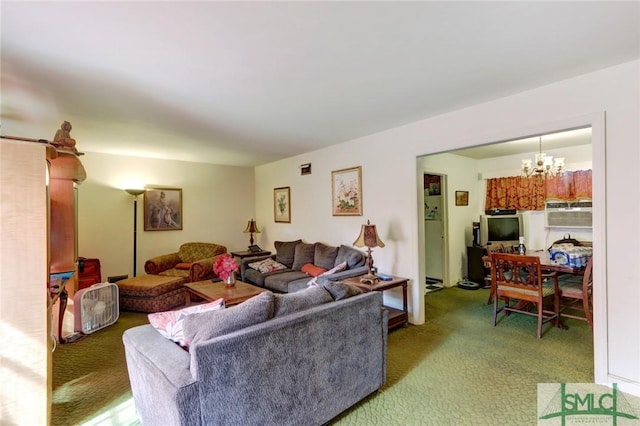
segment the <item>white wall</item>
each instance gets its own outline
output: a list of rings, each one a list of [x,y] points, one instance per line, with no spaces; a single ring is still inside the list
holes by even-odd
[[[79,256],[101,259],[103,281],[114,275],[133,275],[133,197],[125,192],[124,188],[155,186],[182,188],[183,206],[183,229],[168,231],[143,231],[143,196],[138,196],[137,233],[137,275],[144,274],[144,262],[154,256],[175,252],[182,243],[192,241],[215,242],[226,246],[229,251],[246,249],[249,243],[249,235],[241,233],[254,214],[254,175],[253,168],[225,166],[197,163],[140,158],[94,153],[88,153],[80,157],[87,173],[87,180],[78,186]]]
[[[416,170],[416,157],[528,135],[566,129],[568,124],[595,124],[594,141],[594,197],[599,190],[607,204],[593,214],[600,230],[594,229],[595,259],[594,276],[596,280],[595,345],[596,381],[629,382],[621,387],[640,393],[640,292],[635,273],[630,273],[629,265],[637,265],[640,256],[639,199],[638,173],[631,173],[640,161],[639,124],[639,61],[629,63],[588,74],[494,101],[413,123],[318,151],[261,166],[256,169],[256,209],[258,218],[269,231],[262,235],[261,244],[270,247],[274,241],[300,237],[308,241],[322,240],[331,243],[351,243],[356,237],[360,223],[368,219],[377,224],[388,247],[376,250],[374,257],[381,272],[393,273],[411,278],[410,300],[411,306],[410,321],[418,324],[424,321],[424,285],[420,281],[422,235],[419,231],[422,209],[417,200],[422,180],[422,170]],[[363,168],[364,217],[332,217],[330,208],[331,170],[359,165]],[[274,224],[272,191],[277,186],[292,186],[292,224]],[[309,162],[313,164],[313,176],[299,176],[298,165]],[[598,119],[606,113],[606,128]]]

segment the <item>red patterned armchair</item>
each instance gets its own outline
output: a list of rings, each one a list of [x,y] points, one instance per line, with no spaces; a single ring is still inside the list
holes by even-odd
[[[227,247],[213,243],[194,242],[190,242],[181,245],[178,252],[159,256],[150,259],[145,262],[145,273],[152,275],[159,275],[180,277],[184,278],[185,282],[192,282],[206,280],[213,277],[213,263],[216,257],[227,252]]]

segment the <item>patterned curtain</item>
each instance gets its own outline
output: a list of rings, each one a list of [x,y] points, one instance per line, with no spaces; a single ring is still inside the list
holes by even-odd
[[[592,199],[592,170],[568,172],[546,178],[540,175],[536,175],[529,177],[523,177],[517,176],[488,179],[485,205],[486,209],[544,210],[546,200],[551,199],[565,201],[574,201],[584,198]]]
[[[581,171],[566,172],[547,179],[546,187],[547,199],[566,201],[576,201],[585,198],[592,199],[592,170],[579,170]]]
[[[537,175],[531,177],[525,178],[518,176],[488,179],[485,205],[485,209],[506,209],[529,210],[543,210],[545,202],[545,192],[544,177]]]

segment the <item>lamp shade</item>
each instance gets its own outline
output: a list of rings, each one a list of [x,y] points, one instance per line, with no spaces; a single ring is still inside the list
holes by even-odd
[[[248,223],[247,226],[243,232],[246,233],[260,233],[260,231],[256,224],[255,220],[251,219]]]
[[[140,195],[146,191],[143,189],[125,189],[126,192],[135,197],[136,197],[139,195]]]
[[[385,245],[380,238],[377,233],[376,225],[372,225],[368,219],[367,224],[362,224],[360,233],[353,245],[357,247],[367,247],[371,248],[376,247],[384,247]]]

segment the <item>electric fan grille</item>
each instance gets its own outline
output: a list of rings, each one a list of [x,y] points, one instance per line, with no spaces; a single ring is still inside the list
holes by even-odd
[[[76,332],[81,332],[85,334],[89,334],[113,324],[117,321],[119,314],[119,294],[117,285],[113,283],[99,283],[85,289],[78,291],[74,297],[74,328]]]

